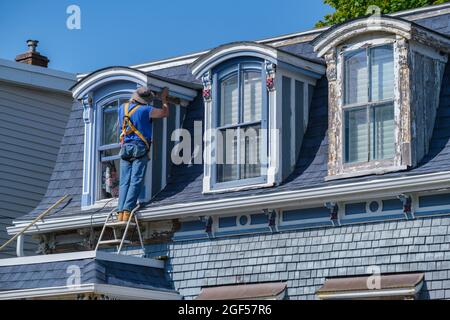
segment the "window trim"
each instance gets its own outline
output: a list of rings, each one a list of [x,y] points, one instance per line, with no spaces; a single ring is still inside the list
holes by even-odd
[[[403,159],[404,155],[404,146],[399,143],[403,141],[401,135],[403,128],[396,125],[402,122],[400,113],[405,104],[401,100],[401,90],[400,82],[402,78],[400,74],[402,50],[400,40],[391,34],[386,34],[374,39],[374,36],[361,36],[352,41],[347,42],[335,48],[327,58],[327,64],[334,63],[336,66],[334,75],[332,69],[328,69],[330,85],[334,88],[335,96],[330,98],[329,104],[335,108],[330,111],[334,113],[333,120],[339,120],[339,124],[331,122],[329,125],[329,130],[335,130],[338,137],[329,145],[334,149],[329,151],[337,158],[328,161],[328,174],[325,178],[325,181],[376,174],[383,174],[389,172],[394,172],[404,170],[408,168],[407,159]],[[374,47],[389,44],[393,44],[394,61],[394,118],[395,126],[394,130],[395,134],[394,139],[394,157],[390,159],[378,160],[373,160],[368,162],[350,163],[345,163],[344,144],[343,142],[345,133],[343,118],[344,92],[344,53],[348,51],[364,47]]]
[[[211,144],[211,163],[209,164],[211,177],[210,184],[210,191],[214,192],[239,187],[244,187],[257,186],[267,183],[268,158],[268,142],[269,138],[268,131],[268,114],[269,103],[268,94],[265,83],[266,73],[264,66],[264,60],[256,58],[246,57],[232,59],[224,63],[213,70],[213,81],[212,110],[210,127],[215,137],[218,131],[228,128],[235,128],[239,129],[255,123],[260,123],[264,134],[260,135],[260,149],[261,175],[258,177],[222,182],[217,182],[218,172],[216,161],[217,139]],[[219,118],[221,98],[220,91],[220,86],[222,82],[236,73],[238,74],[239,105],[238,110],[241,118],[243,109],[242,110],[243,89],[241,80],[242,74],[245,70],[257,71],[261,71],[262,106],[261,113],[261,121],[246,122],[230,125],[219,126]],[[239,147],[237,157],[239,157]]]
[[[130,91],[119,91],[101,98],[96,102],[94,116],[95,133],[95,138],[93,146],[94,179],[93,202],[96,204],[101,202],[105,202],[113,201],[118,198],[109,198],[101,199],[101,166],[102,160],[100,157],[100,151],[108,150],[120,147],[120,143],[104,145],[101,144],[101,141],[103,133],[103,110],[106,105],[116,100],[120,103],[120,99],[130,99],[132,92]],[[119,154],[114,156],[106,157],[105,160],[116,160],[120,159]],[[121,107],[119,103],[118,108]],[[120,172],[120,166],[119,168],[119,174]]]

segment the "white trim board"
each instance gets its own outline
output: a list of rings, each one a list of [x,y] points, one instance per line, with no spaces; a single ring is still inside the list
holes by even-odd
[[[82,252],[65,253],[59,254],[41,255],[22,257],[0,259],[0,267],[47,263],[54,262],[90,259],[96,259],[106,261],[128,264],[136,265],[155,268],[164,269],[164,262],[158,260],[147,258],[140,258],[133,256],[121,255],[99,251],[80,251]]]
[[[233,213],[237,210],[243,211],[256,211],[264,209],[274,209],[298,206],[323,206],[324,202],[349,201],[366,197],[371,199],[381,197],[391,197],[398,194],[443,189],[450,189],[450,171],[420,175],[379,179],[368,181],[338,184],[332,186],[280,192],[259,195],[186,203],[155,207],[143,208],[139,213],[141,221],[146,221],[178,218],[191,216],[214,215]],[[55,219],[48,219],[37,223],[26,232],[28,234],[49,232],[76,229],[89,226],[102,226],[107,214],[91,216],[77,216]],[[7,228],[8,233],[12,235],[21,231],[31,221],[15,221],[13,226]]]
[[[38,88],[70,94],[69,88],[77,82],[77,78],[75,74],[65,72],[17,62],[1,59],[0,60],[0,81],[21,85],[29,86]]]
[[[83,285],[53,287],[29,289],[18,290],[0,291],[0,300],[28,299],[33,298],[46,298],[86,293],[101,294],[121,299],[146,300],[180,300],[181,296],[177,293],[173,291],[159,290],[152,290],[136,288],[102,284],[81,284]]]

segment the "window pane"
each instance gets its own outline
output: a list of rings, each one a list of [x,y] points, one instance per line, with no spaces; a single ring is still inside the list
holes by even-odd
[[[372,160],[379,160],[392,158],[394,155],[394,108],[392,104],[373,107],[372,110],[372,115],[373,119],[371,124],[372,156]]]
[[[101,152],[101,160],[106,157],[117,156],[119,155],[120,149],[121,148],[112,148],[114,149],[109,149],[102,151]]]
[[[345,111],[344,115],[345,119],[345,162],[363,162],[368,161],[368,133],[367,108],[362,108],[360,109],[354,109]]]
[[[118,102],[114,101],[103,108],[103,121],[102,130],[103,128],[102,135],[101,144],[106,145],[118,143],[119,139],[118,126],[118,116],[117,112],[118,108]]]
[[[391,44],[386,46],[371,48],[371,76],[372,86],[371,90],[372,94],[372,101],[377,101],[392,98],[394,95],[394,73],[393,52],[393,48]]]
[[[237,73],[221,82],[221,95],[220,114],[220,118],[219,122],[221,126],[232,124],[237,124],[239,120],[239,102],[238,78]]]
[[[251,122],[261,120],[262,98],[262,91],[261,72],[255,71],[246,71],[242,74],[244,79],[243,82],[244,87],[243,90],[243,108],[244,122]]]
[[[261,175],[260,146],[260,124],[255,126],[251,126],[241,129],[240,140],[240,152],[241,160],[240,164],[241,172],[241,179],[245,179],[249,178],[258,177]]]
[[[238,144],[237,129],[224,129],[219,132],[221,135],[222,139],[218,139],[217,176],[217,181],[222,182],[231,181],[239,179],[238,172],[237,156]]]
[[[368,75],[367,60],[366,49],[356,51],[352,52],[345,55],[345,61],[344,65],[345,69],[345,104],[363,103],[368,101]]]
[[[120,160],[115,160],[111,161],[106,161],[101,163],[101,174],[102,172],[101,181],[101,196],[100,194],[101,199],[115,198],[118,197],[119,191],[119,179],[120,175],[119,170]]]
[[[119,105],[121,105],[128,102],[130,100],[127,98],[120,98],[119,101]]]

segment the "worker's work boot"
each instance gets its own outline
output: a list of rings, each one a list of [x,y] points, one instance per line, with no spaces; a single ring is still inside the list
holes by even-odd
[[[130,212],[126,211],[123,211],[122,221],[128,221],[130,217]]]
[[[123,212],[118,212],[117,215],[117,221],[122,221],[123,219]]]

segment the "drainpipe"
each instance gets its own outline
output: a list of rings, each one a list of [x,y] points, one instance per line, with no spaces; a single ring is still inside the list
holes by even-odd
[[[17,257],[23,257],[24,255],[24,235],[22,234],[18,236],[17,240],[16,249],[16,253]]]

